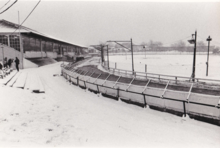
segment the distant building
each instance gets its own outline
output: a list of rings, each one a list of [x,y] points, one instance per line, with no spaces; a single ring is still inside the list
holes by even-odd
[[[15,49],[15,50],[20,51],[18,52],[23,51],[24,55],[24,58],[33,58],[48,57],[56,59],[57,57],[61,57],[64,55],[68,55],[73,56],[82,53],[83,48],[84,49],[88,47],[81,45],[80,45],[62,40],[39,32],[35,30],[22,26],[20,28],[20,32],[22,40],[22,46],[20,46],[19,35],[19,25],[5,20],[0,20],[0,43],[1,43]]]

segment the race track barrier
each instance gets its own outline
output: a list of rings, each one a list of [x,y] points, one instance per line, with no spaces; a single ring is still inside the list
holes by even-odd
[[[180,114],[186,117],[187,114],[195,117],[199,117],[204,118],[210,120],[214,120],[215,124],[220,125],[220,96],[208,95],[200,94],[191,92],[194,83],[192,83],[189,89],[189,92],[172,90],[167,89],[169,85],[169,80],[167,83],[165,89],[152,87],[148,86],[151,81],[150,78],[144,86],[132,84],[135,79],[134,77],[129,83],[124,83],[120,82],[121,76],[116,76],[117,80],[111,80],[112,74],[109,74],[105,77],[101,79],[102,73],[97,73],[93,72],[93,73],[87,71],[79,70],[75,69],[70,71],[68,67],[62,67],[62,72],[64,77],[69,81],[84,88],[88,88],[88,89],[97,93],[100,93],[104,95],[110,96],[140,105],[144,107],[148,106],[153,107],[159,108],[165,110],[169,110]]]

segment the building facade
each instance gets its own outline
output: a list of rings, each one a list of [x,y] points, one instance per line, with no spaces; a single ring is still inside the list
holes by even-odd
[[[19,25],[5,20],[0,20],[0,43],[1,43],[12,48],[20,52],[23,52],[23,57],[26,58],[33,58],[48,57],[56,59],[56,58],[61,57],[65,55],[73,57],[73,56],[78,55],[82,52],[83,48],[84,49],[88,47],[72,43],[49,36],[32,29],[22,26],[21,25],[19,30]],[[21,41],[20,39],[21,36]]]

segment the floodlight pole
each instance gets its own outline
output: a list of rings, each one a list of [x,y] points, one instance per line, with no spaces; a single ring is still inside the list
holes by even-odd
[[[107,53],[108,65],[108,70],[109,68],[109,56],[108,49],[108,45],[106,45],[107,47]]]
[[[133,48],[132,37],[131,40],[131,48],[132,60],[132,72],[134,75],[134,68],[133,55]]]
[[[197,35],[197,31],[195,31],[195,36],[194,49],[193,63],[193,67],[192,78],[193,83],[195,80],[195,71],[196,57],[196,43]]]
[[[210,42],[212,39],[211,40],[210,35],[207,39],[208,43],[208,48],[207,59],[206,66],[207,64],[206,72],[206,76],[208,76],[208,68],[209,64],[208,66],[209,56],[209,52]]]

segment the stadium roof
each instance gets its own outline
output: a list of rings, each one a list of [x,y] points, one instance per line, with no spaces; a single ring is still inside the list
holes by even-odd
[[[24,26],[21,26],[20,28],[20,32],[23,33],[30,33],[40,36],[51,39],[57,41],[71,45],[78,46],[78,47],[87,48],[86,46],[81,45],[77,44],[62,40],[63,39],[60,39],[44,34],[37,31]],[[18,29],[19,25],[15,23],[10,22],[3,19],[1,20],[0,21],[0,33],[18,33],[19,31]]]

